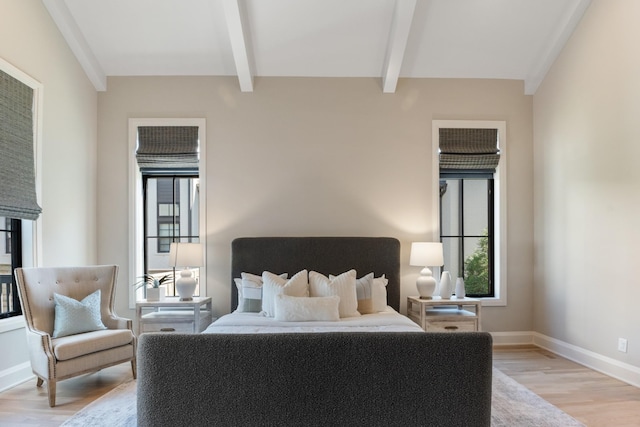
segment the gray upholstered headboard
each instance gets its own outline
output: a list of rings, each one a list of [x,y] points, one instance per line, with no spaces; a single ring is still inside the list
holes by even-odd
[[[231,306],[233,311],[237,305],[238,297],[233,278],[239,278],[242,271],[259,275],[264,271],[270,271],[277,274],[284,273],[294,274],[304,269],[317,271],[326,275],[337,275],[354,268],[360,277],[372,272],[378,277],[384,273],[388,279],[387,292],[388,305],[399,311],[400,303],[400,243],[396,238],[382,237],[250,237],[233,239],[232,246],[232,293]]]

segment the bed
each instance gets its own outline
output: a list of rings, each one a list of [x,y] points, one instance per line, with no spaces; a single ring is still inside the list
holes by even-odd
[[[352,237],[337,238],[323,237],[306,237],[296,238],[273,237],[269,238],[240,238],[232,241],[232,275],[233,279],[231,305],[233,311],[214,322],[204,333],[289,333],[334,332],[420,332],[421,328],[412,321],[398,313],[400,302],[400,242],[393,238],[374,238]],[[305,314],[312,315],[314,307],[309,304],[300,321],[293,321],[289,318],[285,321],[266,315],[259,301],[254,311],[243,312],[242,283],[259,283],[252,290],[262,297],[263,291],[261,276],[266,271],[286,274],[288,279],[301,271],[307,276],[301,280],[313,284],[313,279],[322,276],[331,278],[345,276],[350,270],[359,284],[367,278],[362,284],[368,290],[361,296],[376,299],[367,310],[362,310],[357,303],[359,297],[354,289],[350,296],[355,302],[357,309],[354,316],[343,317],[339,315],[337,320],[321,321],[305,318]],[[246,274],[258,282],[242,280]]]
[[[259,312],[233,313],[223,316],[202,334],[143,334],[138,340],[138,426],[187,425],[263,425],[284,426],[399,425],[490,426],[491,390],[491,336],[487,333],[426,333],[398,312],[400,303],[400,244],[397,239],[384,237],[267,237],[237,239],[232,242],[231,311],[236,311],[240,301],[236,279],[244,272],[260,276],[264,271],[294,275],[304,270],[321,273],[329,278],[355,269],[358,278],[368,274],[386,278],[386,310],[327,321],[277,321]]]

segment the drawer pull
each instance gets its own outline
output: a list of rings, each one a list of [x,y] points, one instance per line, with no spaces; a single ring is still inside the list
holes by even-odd
[[[445,326],[444,329],[447,330],[457,330],[458,328],[458,326]]]
[[[175,328],[161,328],[160,331],[163,332],[175,332]]]

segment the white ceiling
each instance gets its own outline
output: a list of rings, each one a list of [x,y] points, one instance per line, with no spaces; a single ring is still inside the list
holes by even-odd
[[[524,80],[526,94],[533,94],[592,0],[42,0],[97,90],[106,90],[106,76],[191,75],[238,76],[240,90],[253,91],[253,76],[376,77],[380,77],[383,92],[394,92],[398,78],[491,78]]]

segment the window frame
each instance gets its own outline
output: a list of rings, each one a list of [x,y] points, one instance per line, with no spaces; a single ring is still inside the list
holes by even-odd
[[[198,168],[200,199],[199,204],[199,241],[203,247],[203,256],[206,261],[206,146],[206,119],[202,118],[130,118],[128,122],[129,158],[129,241],[131,249],[129,259],[129,283],[133,284],[139,281],[139,277],[144,274],[144,212],[143,177],[136,159],[137,137],[137,129],[141,126],[197,126],[199,141],[199,159]],[[207,291],[206,280],[206,262],[200,269],[200,296],[206,296]],[[129,286],[129,308],[135,309],[137,294],[135,286]]]
[[[494,265],[494,297],[481,297],[483,306],[507,306],[507,300],[507,176],[507,130],[506,121],[472,120],[432,120],[432,217],[433,241],[440,241],[440,205],[439,188],[440,178],[439,155],[439,134],[440,128],[487,128],[498,129],[500,154],[500,161],[494,175]]]

